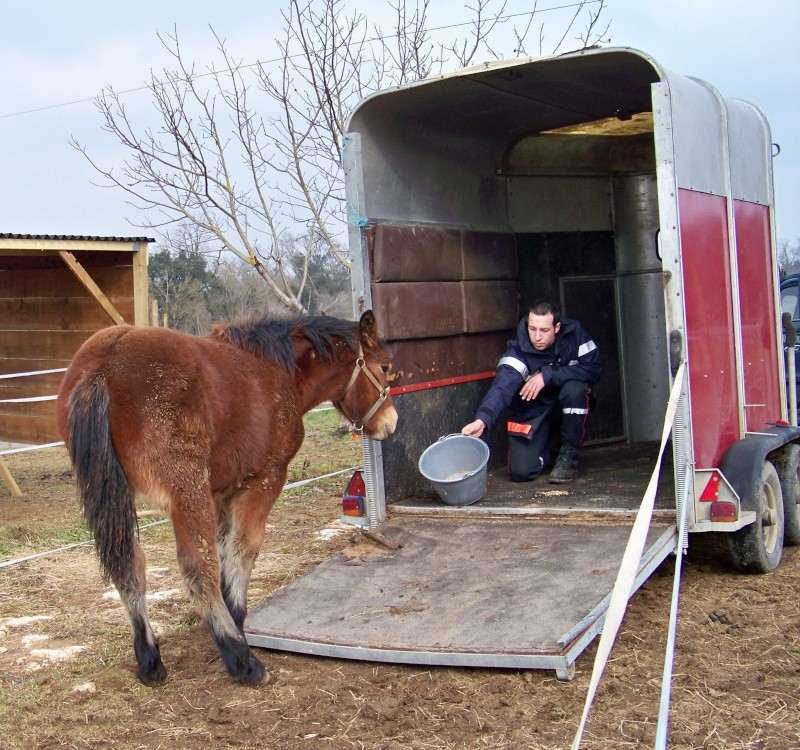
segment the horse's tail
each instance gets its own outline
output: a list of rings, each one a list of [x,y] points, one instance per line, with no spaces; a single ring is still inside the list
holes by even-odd
[[[97,375],[79,381],[69,397],[69,450],[76,477],[84,518],[93,534],[97,553],[104,576],[118,582],[134,574],[134,545],[138,527],[133,493],[114,449],[108,415],[110,397],[105,379]]]

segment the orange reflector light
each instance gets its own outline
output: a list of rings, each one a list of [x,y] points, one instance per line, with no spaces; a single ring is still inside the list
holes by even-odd
[[[345,496],[342,500],[342,511],[343,515],[352,516],[360,516],[364,515],[363,498],[356,496]]]
[[[710,507],[710,513],[712,522],[733,522],[737,521],[737,515],[735,503],[728,501],[713,501]]]
[[[716,471],[714,471],[711,476],[699,499],[702,502],[713,502],[719,499],[719,486],[721,479],[720,474]]]

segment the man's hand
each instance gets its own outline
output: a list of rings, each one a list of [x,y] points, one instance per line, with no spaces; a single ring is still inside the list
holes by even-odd
[[[468,424],[462,428],[461,433],[468,436],[480,437],[484,431],[486,426],[482,420],[476,418],[476,420]]]
[[[545,386],[543,375],[539,372],[537,372],[524,383],[519,393],[524,401],[534,400]]]

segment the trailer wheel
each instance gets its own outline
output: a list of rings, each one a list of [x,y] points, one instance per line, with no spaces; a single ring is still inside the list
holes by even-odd
[[[765,573],[776,569],[781,559],[784,535],[784,506],[779,476],[774,466],[768,460],[762,466],[759,508],[755,522],[739,530],[728,535],[729,552],[733,566],[745,572]]]
[[[777,466],[781,482],[784,508],[784,545],[800,545],[800,446],[790,443],[781,454],[781,460]]]

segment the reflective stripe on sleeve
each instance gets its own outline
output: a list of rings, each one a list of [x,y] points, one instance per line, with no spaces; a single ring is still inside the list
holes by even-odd
[[[596,344],[591,340],[579,345],[578,352],[578,357],[581,357],[593,351],[597,348]]]
[[[529,375],[529,370],[526,364],[522,361],[513,357],[503,356],[498,363],[498,368],[503,365],[511,366],[515,370],[525,379],[527,379]]]

